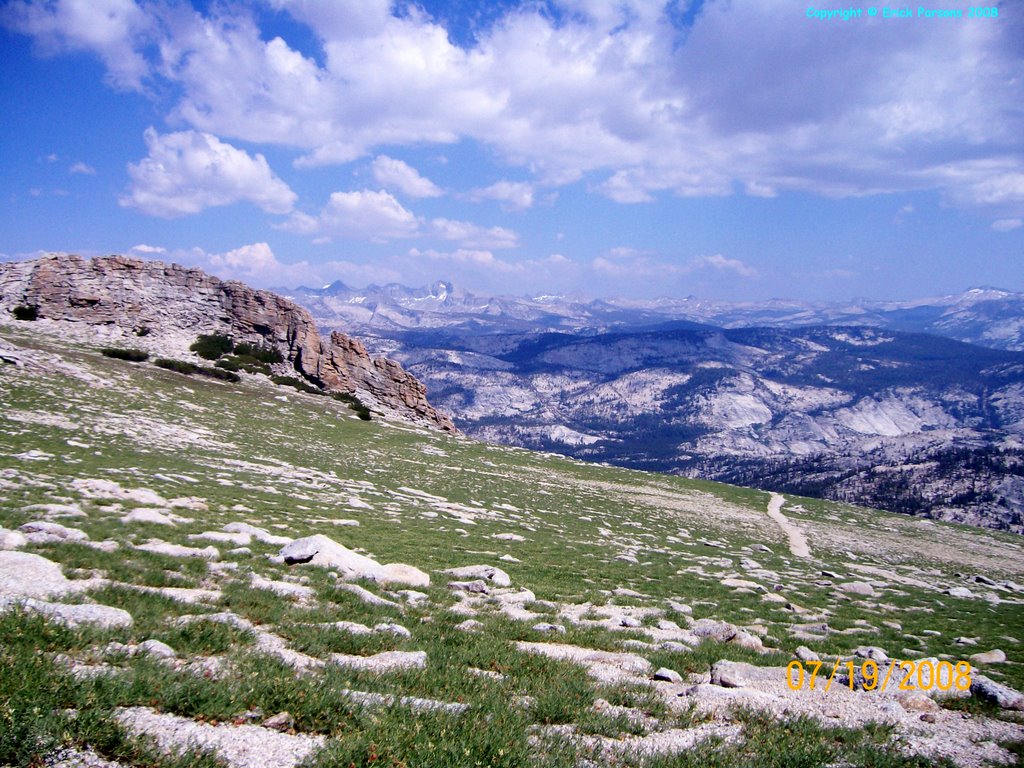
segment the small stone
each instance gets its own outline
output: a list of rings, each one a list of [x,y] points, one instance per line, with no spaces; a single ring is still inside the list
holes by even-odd
[[[692,607],[686,604],[676,601],[669,601],[668,604],[670,609],[679,613],[686,615],[692,615]]]
[[[293,716],[286,711],[282,711],[264,720],[261,725],[266,728],[281,732],[287,732],[293,730],[295,726],[295,721]]]
[[[865,582],[856,581],[839,584],[838,587],[841,591],[851,594],[862,596],[875,596],[875,590],[871,585]]]
[[[954,587],[944,590],[944,593],[957,598],[973,598],[974,594],[971,590],[965,587]]]
[[[454,576],[458,579],[477,579],[489,581],[496,586],[504,588],[511,586],[511,578],[506,572],[499,568],[493,566],[483,565],[475,565],[449,569],[442,572],[449,575]]]
[[[1006,655],[1002,650],[994,649],[987,652],[974,654],[969,657],[969,661],[973,664],[997,664],[1006,662]]]
[[[484,628],[484,624],[474,619],[468,619],[456,625],[454,629],[465,632],[476,632],[481,630]]]
[[[928,723],[936,723],[936,718],[935,714],[925,712],[920,717],[920,721]]]
[[[392,623],[381,623],[374,625],[373,629],[377,632],[382,633],[387,633],[406,638],[411,637],[411,632],[403,626]]]
[[[887,654],[882,648],[874,646],[860,646],[854,650],[854,655],[859,658],[864,658],[872,660],[882,664],[888,662],[889,658]]]
[[[532,627],[533,630],[544,633],[566,633],[566,628],[563,626],[555,624],[542,622],[537,624]]]
[[[911,712],[932,712],[940,710],[940,706],[924,692],[920,691],[904,691],[898,696],[897,700],[904,710]]]
[[[26,545],[28,541],[24,534],[18,532],[5,529],[0,526],[0,550],[10,550],[17,549]]]
[[[970,691],[974,697],[986,702],[994,704],[1004,709],[1020,711],[1024,711],[1024,694],[992,680],[984,675],[972,673]]]
[[[806,662],[815,661],[820,661],[819,655],[805,646],[802,645],[797,647],[794,654],[798,660]]]
[[[489,594],[490,590],[486,582],[480,579],[469,581],[452,581],[448,583],[448,588],[452,590],[476,594]]]
[[[173,648],[166,644],[158,640],[150,639],[139,644],[138,649],[139,651],[156,658],[175,658],[177,654]]]
[[[682,676],[674,670],[663,667],[654,672],[653,679],[655,680],[679,684],[683,682]]]
[[[619,626],[629,628],[636,628],[641,626],[641,622],[637,618],[626,616],[624,616],[619,619]]]
[[[88,540],[89,536],[81,530],[67,527],[60,524],[46,521],[34,521],[20,526],[18,531],[24,535],[28,542],[36,544],[67,542],[83,542]]]

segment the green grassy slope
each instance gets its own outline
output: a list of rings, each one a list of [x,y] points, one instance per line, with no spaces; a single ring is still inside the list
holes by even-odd
[[[646,651],[650,661],[682,672],[703,672],[720,657],[784,666],[798,644],[790,625],[823,616],[832,632],[814,647],[820,653],[848,653],[859,644],[882,645],[891,656],[936,655],[959,660],[965,653],[1002,647],[1014,662],[1023,661],[1024,605],[948,596],[941,588],[967,584],[975,574],[1024,582],[1024,549],[1019,538],[820,501],[790,498],[782,511],[808,535],[812,558],[793,557],[784,534],[766,514],[767,493],[594,465],[439,434],[384,420],[360,421],[345,404],[275,386],[262,377],[246,376],[237,384],[190,378],[154,366],[105,358],[94,348],[67,346],[10,325],[0,337],[34,352],[27,366],[0,365],[0,527],[11,529],[41,517],[46,505],[77,505],[86,515],[57,521],[120,547],[109,553],[77,543],[31,545],[25,549],[61,563],[70,578],[104,577],[115,582],[88,594],[91,600],[129,610],[136,623],[123,630],[61,629],[17,612],[1,617],[0,760],[28,765],[57,742],[90,743],[132,765],[159,759],[110,723],[112,708],[140,704],[210,721],[228,721],[251,709],[292,712],[297,732],[331,736],[321,765],[571,765],[579,756],[567,741],[538,746],[535,726],[574,722],[581,731],[615,736],[631,732],[628,721],[591,712],[595,696],[648,711],[666,728],[693,723],[640,687],[605,687],[577,673],[570,664],[517,652],[515,640],[551,640],[497,612],[480,614],[486,631],[466,634],[453,628],[466,617],[446,610],[456,602],[438,569],[481,563],[499,565],[537,596],[530,609],[554,620],[559,604],[660,605],[671,599],[693,606],[693,618],[711,617],[754,627],[778,653],[762,655],[730,645],[705,643],[693,651]],[[253,542],[244,553],[221,544],[219,566],[134,549],[151,538],[203,548],[212,542],[188,538],[240,520],[295,538],[320,533],[386,562],[406,562],[433,574],[428,603],[401,609],[370,606],[338,588],[328,572],[314,568],[298,570],[270,560],[280,547]],[[334,668],[306,677],[254,650],[253,631],[207,622],[176,626],[175,616],[229,610],[284,637],[294,649],[321,659],[332,653],[427,650],[428,667],[385,676]],[[819,739],[822,761],[864,753],[863,764],[884,764],[878,733],[830,731],[803,720],[777,738],[767,738],[764,721],[740,714],[747,746],[722,747],[717,759],[765,765]],[[121,522],[120,516],[143,503],[83,495],[75,480],[113,480],[125,489],[148,489],[168,499],[197,496],[206,509],[173,511],[194,520],[173,526]],[[183,657],[221,656],[231,670],[216,681],[158,664],[142,655],[111,659],[99,652],[107,642],[136,643],[150,638],[166,642]],[[350,689],[418,696],[472,705],[460,725],[443,714],[361,709],[338,693]],[[644,633],[571,626],[555,641],[614,651]],[[314,630],[309,624],[338,621],[397,622],[411,630],[410,638]],[[762,592],[725,587],[723,577],[748,578],[739,562],[754,559],[786,602],[765,602]],[[278,580],[299,577],[317,596],[303,603],[249,585],[250,573]],[[67,654],[83,664],[114,663],[121,675],[78,678],[37,651]],[[125,585],[211,589],[221,593],[212,603],[189,604]],[[839,593],[836,583],[874,579],[878,594],[870,599]],[[991,676],[1024,688],[1024,664],[1010,662]],[[19,671],[31,665],[39,682],[26,686]],[[473,674],[470,667],[502,673],[500,680]],[[613,596],[615,588],[633,589],[645,597]],[[969,650],[954,641],[962,635],[978,639]],[[685,616],[668,609],[663,615],[684,624]]]

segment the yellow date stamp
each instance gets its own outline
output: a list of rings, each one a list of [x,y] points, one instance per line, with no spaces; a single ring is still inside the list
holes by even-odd
[[[791,690],[807,689],[828,691],[833,684],[865,691],[886,690],[891,684],[899,691],[957,690],[966,692],[971,686],[971,664],[966,661],[951,662],[926,659],[915,661],[894,659],[881,665],[876,660],[868,659],[856,661],[837,659],[828,672],[828,665],[820,661],[793,661],[786,667],[786,683]]]

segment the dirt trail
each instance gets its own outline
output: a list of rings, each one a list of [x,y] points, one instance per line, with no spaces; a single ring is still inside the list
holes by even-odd
[[[805,536],[801,530],[793,524],[780,512],[785,500],[783,496],[773,492],[768,505],[767,513],[779,526],[786,534],[789,540],[789,547],[793,556],[807,558],[811,556],[809,547]]]

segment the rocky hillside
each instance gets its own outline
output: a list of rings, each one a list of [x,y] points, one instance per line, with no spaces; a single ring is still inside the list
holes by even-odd
[[[362,343],[337,331],[323,338],[309,313],[294,303],[268,291],[256,290],[237,281],[223,281],[198,270],[171,264],[114,256],[87,260],[74,255],[56,254],[30,261],[0,264],[0,311],[8,316],[18,308],[39,319],[71,324],[102,328],[101,335],[110,340],[129,339],[133,345],[161,350],[164,354],[188,355],[188,348],[198,334],[225,334],[240,342],[270,345],[280,350],[289,367],[328,392],[354,393],[374,407],[451,432],[455,428],[449,417],[435,410],[427,400],[425,386],[393,360],[370,357]]]
[[[47,320],[28,322],[0,312],[0,764],[25,768],[374,768],[381,766],[524,768],[709,768],[807,766],[983,768],[1011,764],[1024,748],[1024,541],[1010,534],[883,513],[876,510],[599,465],[477,441],[396,419],[362,420],[333,398],[286,389],[257,374],[229,383],[102,355],[102,327]]]

